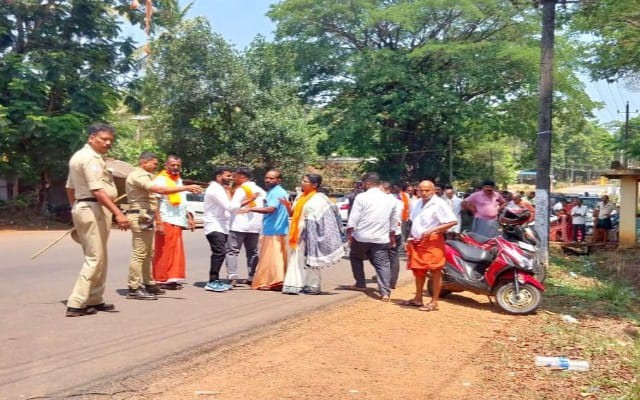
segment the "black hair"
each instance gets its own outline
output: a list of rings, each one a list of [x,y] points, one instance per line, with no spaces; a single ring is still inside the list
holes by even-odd
[[[238,167],[240,168],[236,168],[235,173],[246,177],[247,179],[251,179],[252,175],[250,170],[248,168],[242,167]]]
[[[380,178],[378,174],[374,172],[369,172],[364,175],[362,179],[363,182],[367,182],[371,183],[375,185],[379,185],[380,181]]]
[[[223,174],[225,172],[233,172],[233,169],[229,167],[223,166],[219,166],[221,167],[216,167],[213,172],[213,174],[214,178],[219,176]]]
[[[481,185],[482,187],[486,186],[490,186],[494,188],[495,188],[495,182],[491,180],[484,180]]]
[[[95,136],[97,133],[102,132],[107,132],[113,135],[115,134],[115,130],[111,125],[104,123],[97,123],[90,125],[87,129],[88,135],[91,136]]]
[[[150,151],[144,151],[140,154],[139,159],[139,161],[148,161],[154,159],[158,159],[157,155],[154,153]]]
[[[318,174],[310,173],[304,175],[309,181],[310,183],[314,185],[318,188],[320,188],[322,183],[322,176]]]

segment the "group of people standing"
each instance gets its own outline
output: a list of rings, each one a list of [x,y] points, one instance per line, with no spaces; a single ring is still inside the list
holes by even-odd
[[[107,244],[113,218],[120,230],[132,230],[127,299],[153,300],[168,290],[180,290],[186,277],[186,265],[182,231],[195,228],[194,217],[187,210],[186,192],[203,193],[201,185],[184,185],[181,176],[182,162],[179,156],[169,155],[161,172],[155,175],[160,160],[154,153],[144,151],[139,158],[139,165],[127,176],[125,188],[129,206],[126,214],[116,205],[117,188],[103,157],[113,145],[115,131],[108,124],[95,124],[89,127],[87,144],[70,158],[66,188],[74,226],[72,236],[81,244],[84,255],[83,265],[67,303],[66,316],[75,317],[115,310],[115,306],[105,302],[103,297],[107,271]],[[288,194],[281,186],[282,175],[278,170],[268,171],[265,176],[266,192],[254,182],[247,168],[217,168],[212,180],[204,192],[204,232],[211,251],[209,277],[204,290],[222,293],[241,283],[249,284],[255,289],[280,290],[289,294],[318,294],[321,290],[321,270],[338,261],[344,254],[341,220],[337,208],[321,190],[322,176],[315,174],[305,174],[301,182],[301,191],[294,202],[290,204]],[[247,257],[248,277],[244,282],[239,279],[238,256],[243,246]],[[227,280],[220,279],[220,268],[226,262]]]
[[[404,239],[408,258],[407,268],[411,270],[415,279],[416,291],[413,299],[402,301],[401,305],[417,307],[423,311],[437,311],[443,268],[445,264],[445,233],[459,223],[452,207],[446,201],[436,194],[436,186],[432,181],[426,180],[419,183],[418,188],[419,197],[415,198],[412,185],[390,185],[386,182],[382,182],[376,173],[368,173],[363,178],[355,192],[350,198],[350,211],[348,219],[346,235],[350,248],[349,258],[355,282],[349,289],[362,291],[367,290],[363,262],[368,259],[375,269],[379,295],[383,302],[390,301],[391,290],[395,288],[398,279],[399,269],[398,249]],[[423,292],[428,272],[433,280],[431,303],[425,305],[423,301]]]
[[[468,209],[474,216],[472,230],[489,236],[497,234],[497,215],[505,206],[524,206],[520,198],[512,198],[508,204],[491,181],[484,182],[481,190],[463,200],[456,195],[452,187],[440,185],[428,180],[420,182],[416,189],[409,185],[390,185],[374,173],[365,174],[358,189],[350,196],[350,211],[345,231],[337,208],[321,189],[322,176],[311,173],[303,175],[296,200],[290,202],[288,193],[282,186],[282,176],[279,170],[268,170],[264,177],[264,189],[253,181],[249,169],[221,167],[215,170],[211,181],[204,191],[204,233],[211,252],[208,280],[203,289],[213,292],[225,292],[240,284],[248,284],[254,289],[281,291],[288,294],[319,294],[321,290],[321,271],[341,259],[345,251],[343,239],[347,241],[354,284],[345,288],[355,290],[367,290],[363,262],[369,260],[375,269],[380,300],[387,302],[397,283],[400,267],[399,254],[403,242],[408,256],[407,266],[415,276],[416,296],[401,303],[428,311],[437,311],[442,269],[445,264],[445,237],[461,228],[461,212]],[[182,231],[196,228],[193,216],[187,210],[186,192],[203,193],[201,185],[185,185],[181,179],[182,160],[176,155],[168,156],[162,171],[155,175],[160,160],[154,153],[144,152],[139,156],[139,165],[128,175],[125,186],[129,205],[126,215],[115,203],[117,190],[103,157],[113,145],[114,129],[105,123],[90,126],[87,144],[70,158],[67,189],[77,239],[83,247],[84,263],[68,301],[66,315],[72,317],[114,310],[114,305],[105,303],[103,297],[107,266],[107,242],[113,217],[121,230],[132,230],[127,299],[153,300],[167,290],[180,290],[187,275]],[[433,282],[431,303],[425,305],[421,297],[428,272]],[[247,261],[247,279],[240,280],[237,261],[243,246]],[[222,280],[221,269],[226,264],[227,278]]]

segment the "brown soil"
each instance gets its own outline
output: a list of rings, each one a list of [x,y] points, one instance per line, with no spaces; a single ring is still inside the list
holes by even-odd
[[[559,321],[559,315],[542,309],[532,316],[510,316],[498,312],[486,297],[467,294],[453,295],[440,303],[440,311],[426,312],[396,304],[399,300],[413,297],[413,286],[409,285],[394,292],[392,303],[384,303],[363,295],[360,299],[284,322],[262,333],[159,372],[163,377],[128,399],[148,399],[171,400],[200,398],[225,399],[518,399],[598,398],[609,388],[590,384],[594,377],[610,373],[605,362],[588,372],[557,372],[534,366],[534,355],[556,355],[581,356],[581,348],[567,345],[544,329]],[[575,328],[598,331],[608,330],[615,334],[623,334],[619,321],[594,318],[582,322]],[[621,379],[633,379],[629,371],[620,370]]]

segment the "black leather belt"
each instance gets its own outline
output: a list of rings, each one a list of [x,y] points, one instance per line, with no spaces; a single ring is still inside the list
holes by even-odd
[[[131,209],[129,210],[127,210],[127,214],[138,214],[142,212],[142,211],[146,211],[149,214],[153,214],[153,211],[149,210]]]
[[[99,201],[95,198],[81,198],[83,199],[78,199],[75,201],[82,202],[80,201],[85,202],[97,202]]]

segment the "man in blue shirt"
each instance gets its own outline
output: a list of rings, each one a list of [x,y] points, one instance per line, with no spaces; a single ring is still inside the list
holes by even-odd
[[[265,176],[265,185],[268,190],[265,207],[252,207],[247,211],[264,214],[263,220],[262,235],[260,242],[259,260],[252,284],[252,289],[273,290],[281,290],[284,279],[286,269],[287,253],[286,240],[289,230],[289,213],[286,207],[281,201],[288,200],[288,193],[281,187],[281,172],[277,170],[269,170]]]

